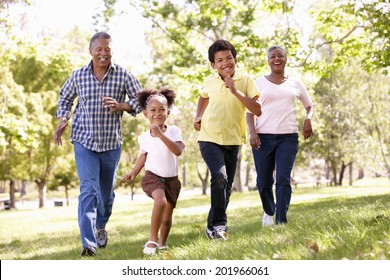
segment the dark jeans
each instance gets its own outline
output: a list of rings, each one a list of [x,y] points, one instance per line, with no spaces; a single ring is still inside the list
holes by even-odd
[[[269,215],[274,215],[276,211],[276,224],[281,223],[287,223],[287,213],[291,199],[292,190],[290,182],[291,180],[291,173],[298,150],[298,136],[297,132],[292,134],[259,134],[261,145],[259,149],[252,149],[257,173],[257,186],[262,203],[264,212]],[[276,202],[275,202],[272,188],[274,183],[274,174],[273,176],[276,167]]]
[[[211,199],[211,206],[207,221],[207,226],[211,231],[214,226],[227,226],[227,219],[226,210],[229,203],[237,162],[237,157],[240,145],[219,145],[215,143],[199,141],[199,145],[201,154],[211,173],[210,187]]]

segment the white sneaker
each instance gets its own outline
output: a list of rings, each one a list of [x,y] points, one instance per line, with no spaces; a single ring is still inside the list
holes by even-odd
[[[262,226],[265,227],[274,225],[273,216],[269,215],[264,212],[264,213],[262,221]]]

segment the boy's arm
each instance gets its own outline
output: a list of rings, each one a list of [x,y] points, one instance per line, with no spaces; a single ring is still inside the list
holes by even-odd
[[[144,166],[146,161],[147,155],[147,153],[144,153],[139,156],[133,169],[130,173],[126,174],[123,178],[123,182],[127,183],[131,183],[136,177],[142,169]]]
[[[232,93],[236,96],[245,107],[256,116],[260,116],[262,112],[261,109],[261,105],[257,102],[258,96],[256,96],[252,98],[245,96],[242,92],[237,89],[233,80],[230,76],[228,76],[224,79],[226,87],[228,87]]]
[[[204,112],[208,105],[209,101],[209,99],[207,98],[200,97],[198,101],[197,108],[196,117],[194,123],[194,128],[198,131],[200,130],[201,126],[201,120]]]

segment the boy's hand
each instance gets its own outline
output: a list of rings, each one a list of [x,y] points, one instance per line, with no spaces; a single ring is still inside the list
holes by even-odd
[[[197,118],[194,122],[194,126],[195,130],[200,131],[201,127],[201,119]]]
[[[225,84],[226,88],[229,88],[232,93],[235,93],[236,91],[236,89],[234,81],[230,76],[226,76],[224,79]]]

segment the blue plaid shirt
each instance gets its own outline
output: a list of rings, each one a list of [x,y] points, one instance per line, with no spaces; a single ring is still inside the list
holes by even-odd
[[[60,96],[58,104],[57,118],[62,117],[70,118],[71,111],[75,98],[78,97],[78,101],[74,113],[72,124],[72,129],[70,139],[72,143],[77,142],[81,144],[86,148],[97,152],[101,152],[111,150],[118,148],[122,145],[122,125],[121,123],[123,112],[116,112],[109,115],[109,108],[104,108],[102,97],[112,97],[118,102],[126,102],[126,95],[129,99],[128,103],[134,111],[130,113],[134,116],[141,111],[141,109],[136,99],[136,95],[142,88],[137,79],[126,69],[118,65],[112,64],[101,82],[97,80],[92,71],[92,61],[89,64],[82,68],[75,70],[60,90]]]

